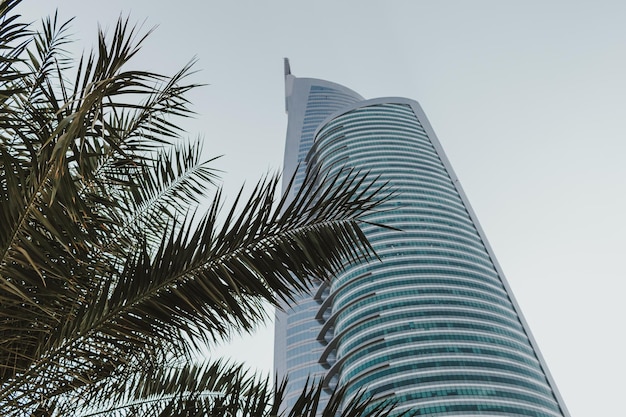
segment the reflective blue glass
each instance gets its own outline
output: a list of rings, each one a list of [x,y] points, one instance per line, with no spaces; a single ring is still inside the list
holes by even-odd
[[[336,384],[349,387],[347,399],[364,389],[377,400],[394,399],[399,402],[398,412],[410,409],[427,416],[459,416],[463,415],[569,417],[523,318],[463,191],[436,137],[418,104],[414,101],[400,98],[365,100],[345,87],[319,80],[301,79],[288,75],[288,102],[289,126],[298,126],[298,131],[288,128],[285,167],[294,167],[293,159],[297,160],[297,179],[303,180],[306,167],[342,176],[350,169],[365,171],[395,191],[382,210],[369,214],[363,229],[380,258],[367,264],[349,266],[326,287],[313,289],[317,296],[303,295],[296,306],[283,315],[277,315],[276,358],[279,375],[288,374],[294,381],[290,399],[297,395],[309,371],[323,380],[329,390]],[[396,229],[380,228],[373,224],[384,224]],[[298,141],[297,151],[288,143]]]

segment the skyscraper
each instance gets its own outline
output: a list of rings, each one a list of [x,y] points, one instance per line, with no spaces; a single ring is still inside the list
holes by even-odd
[[[480,226],[435,134],[418,103],[404,98],[384,98],[365,100],[352,90],[323,80],[295,78],[285,60],[286,102],[288,126],[285,156],[285,178],[296,175],[296,188],[300,185],[307,167],[344,175],[346,168],[369,171],[396,190],[395,196],[386,203],[386,209],[370,215],[369,221],[390,225],[399,231],[366,225],[364,230],[381,260],[349,267],[329,283],[323,283],[309,294],[303,294],[291,309],[277,313],[275,343],[275,367],[279,376],[289,374],[290,380],[287,402],[295,399],[308,375],[322,379],[329,390],[337,385],[348,386],[347,399],[363,389],[379,400],[392,398],[398,401],[398,411],[411,409],[428,416],[505,416],[564,417],[569,416]]]

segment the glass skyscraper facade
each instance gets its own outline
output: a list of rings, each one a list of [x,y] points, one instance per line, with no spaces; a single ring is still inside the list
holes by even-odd
[[[418,103],[404,98],[386,98],[366,100],[344,87],[321,80],[294,78],[286,61],[287,107],[289,122],[285,160],[285,176],[300,178],[307,167],[343,175],[349,169],[368,171],[395,190],[395,196],[385,203],[385,209],[369,215],[371,223],[382,223],[398,230],[365,225],[364,230],[381,260],[351,266],[332,280],[301,296],[296,304],[277,314],[275,367],[279,376],[290,375],[288,402],[295,399],[309,374],[322,380],[329,390],[338,385],[348,386],[346,401],[362,389],[378,399],[395,399],[398,403],[398,412],[410,409],[424,416],[506,416],[569,417],[532,337],[465,195],[434,133]]]

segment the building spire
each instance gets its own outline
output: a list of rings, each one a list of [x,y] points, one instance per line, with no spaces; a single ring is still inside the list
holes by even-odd
[[[289,75],[291,74],[291,70],[290,65],[289,58],[285,57],[284,60],[284,72],[285,78]]]
[[[294,80],[294,77],[291,73],[289,58],[284,57],[284,67],[285,89],[285,110],[287,114],[289,111],[289,100],[292,93]]]

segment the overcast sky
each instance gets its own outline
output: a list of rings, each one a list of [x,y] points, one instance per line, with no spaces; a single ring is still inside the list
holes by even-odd
[[[626,235],[626,150],[624,120],[626,105],[626,2],[620,1],[365,1],[256,1],[58,0],[26,0],[19,10],[34,22],[58,8],[62,18],[76,17],[72,32],[81,48],[88,49],[94,44],[96,23],[112,28],[120,12],[148,28],[159,25],[136,62],[143,69],[172,73],[194,57],[198,58],[196,81],[210,84],[191,94],[198,117],[185,125],[191,137],[203,134],[209,155],[225,155],[216,165],[223,170],[226,189],[232,194],[245,181],[252,185],[262,174],[281,168],[286,127],[282,57],[290,57],[293,75],[326,79],[350,87],[365,97],[402,96],[418,100],[429,118],[477,214],[545,358],[572,417],[621,415],[626,361],[624,353],[624,291]],[[272,326],[228,349],[261,369],[270,369],[272,358]]]

